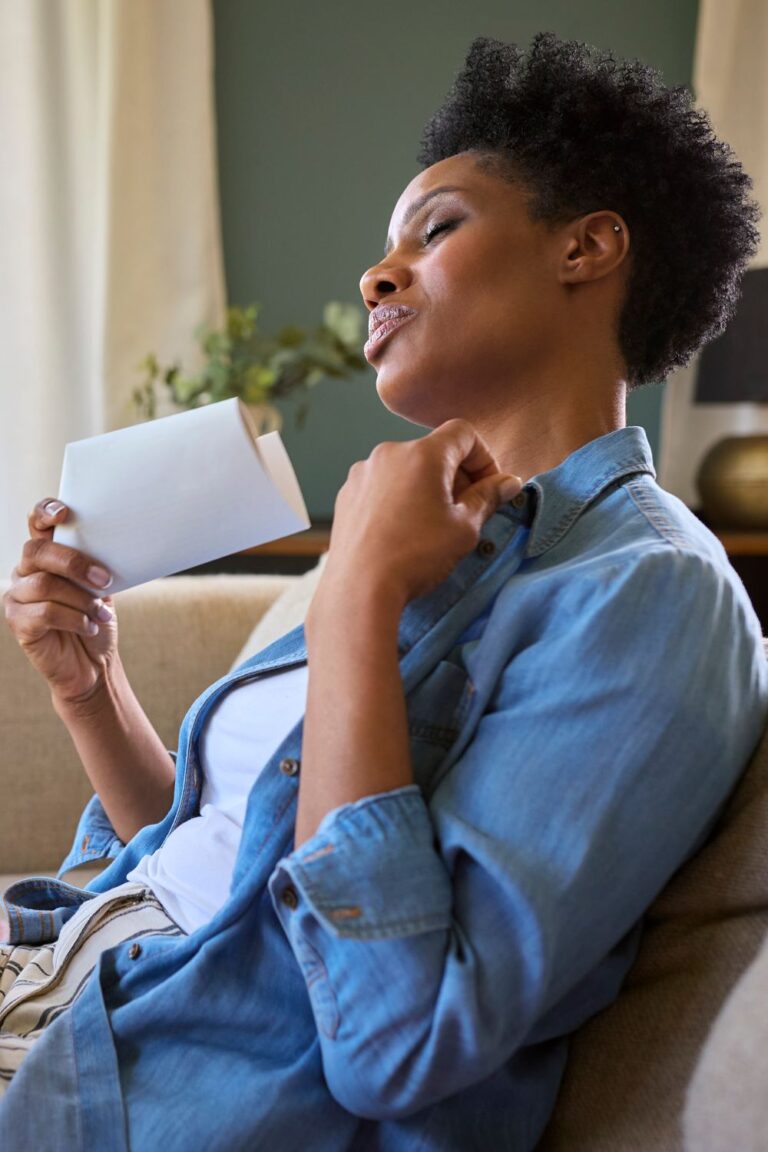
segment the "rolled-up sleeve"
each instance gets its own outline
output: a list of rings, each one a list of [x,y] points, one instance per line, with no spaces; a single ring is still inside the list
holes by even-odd
[[[538,610],[521,596],[518,616],[510,608],[511,653],[466,747],[428,796],[416,784],[366,797],[328,812],[313,836],[279,862],[268,882],[272,903],[304,975],[318,1030],[326,1079],[337,1101],[356,1115],[377,1119],[402,1118],[490,1076],[536,1036],[536,1025],[545,1017],[550,1036],[570,1029],[614,998],[617,982],[593,974],[635,927],[658,892],[707,834],[757,744],[768,710],[768,673],[755,617],[735,583],[700,555],[669,548],[571,580],[538,631],[532,624]]]
[[[71,848],[61,864],[57,874],[59,879],[72,869],[84,863],[107,859],[111,860],[117,857],[125,845],[116,832],[108,816],[98,795],[94,793],[87,803],[79,819]],[[167,750],[176,764],[177,751]]]

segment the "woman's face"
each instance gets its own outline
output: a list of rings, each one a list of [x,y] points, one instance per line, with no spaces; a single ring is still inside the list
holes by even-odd
[[[521,189],[478,167],[474,156],[467,152],[446,159],[421,172],[405,189],[395,207],[390,224],[387,256],[363,275],[359,286],[369,311],[381,304],[405,304],[417,313],[380,342],[366,346],[366,356],[377,372],[377,391],[386,407],[409,420],[431,428],[456,415],[475,421],[491,419],[515,397],[516,382],[528,389],[544,369],[564,316],[566,286],[558,281],[557,266],[562,257],[562,239],[557,244],[551,231],[529,221]],[[456,191],[436,193],[446,185]]]

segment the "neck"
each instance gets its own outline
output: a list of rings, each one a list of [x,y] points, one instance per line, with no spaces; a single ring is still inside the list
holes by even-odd
[[[567,388],[562,381],[531,389],[493,413],[467,417],[487,442],[502,472],[520,476],[523,482],[562,463],[572,452],[590,441],[626,425],[626,382],[622,379],[609,380],[602,388],[593,377],[578,388],[571,379]]]

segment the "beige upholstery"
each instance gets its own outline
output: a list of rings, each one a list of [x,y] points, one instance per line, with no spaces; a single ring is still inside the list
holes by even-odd
[[[762,1042],[755,1053],[742,1039],[755,1004],[755,987],[768,1005],[768,953],[760,953],[754,969],[748,967],[763,943],[768,925],[768,734],[732,797],[715,835],[695,858],[678,872],[649,912],[640,954],[617,1001],[589,1022],[572,1038],[570,1059],[558,1105],[539,1152],[682,1152],[682,1118],[686,1091],[700,1051],[722,1005],[735,984],[736,1026],[725,1020],[722,1039],[714,1028],[698,1095],[690,1098],[689,1131],[706,1132],[711,1117],[703,1106],[713,1084],[723,1089],[717,1098],[717,1143],[689,1143],[684,1152],[753,1152],[768,1147],[763,1128],[746,1137],[738,1092],[725,1090],[732,1065],[743,1070],[746,1052],[756,1058],[753,1086],[768,1082],[768,1055]],[[236,663],[302,621],[318,574],[303,576],[195,576],[166,578],[116,596],[122,657],[136,693],[168,748],[175,749],[180,720],[199,693]],[[66,730],[52,711],[46,687],[30,666],[5,624],[0,632],[0,874],[53,873],[71,844],[77,818],[91,791]],[[758,973],[739,1001],[737,982],[745,971]],[[763,1010],[755,1037],[768,1041],[768,1013]],[[753,1107],[750,1122],[763,1115]]]
[[[167,577],[115,595],[121,656],[135,693],[168,749],[176,750],[179,726],[189,707],[204,689],[227,672],[255,624],[281,592],[301,578],[294,576],[211,575]],[[3,617],[0,621],[0,881],[6,887],[8,874],[54,874],[71,845],[78,817],[93,791],[65,727],[52,709],[48,688],[21,650]],[[0,596],[9,585],[0,581]]]
[[[725,1003],[706,1042],[689,1086],[684,1117],[685,1149],[690,1152],[764,1152],[768,1144],[768,1100],[766,1064],[768,1059],[768,940],[736,984]]]
[[[570,1056],[556,1110],[538,1152],[678,1152],[683,1149],[682,1119],[686,1090],[703,1043],[729,991],[759,951],[768,931],[768,731],[763,737],[713,836],[699,853],[678,871],[649,911],[639,954],[616,1002],[583,1026],[571,1041]],[[741,1152],[753,1147],[736,1142],[715,1145],[724,1152]],[[763,1080],[768,1088],[768,1049],[763,1062]],[[692,1144],[685,1152],[698,1152],[709,1145]],[[759,1148],[768,1149],[767,1131]]]

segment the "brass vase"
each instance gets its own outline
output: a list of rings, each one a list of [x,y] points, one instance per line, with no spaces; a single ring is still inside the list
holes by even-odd
[[[701,499],[701,510],[708,523],[714,527],[746,531],[768,530],[768,435],[736,435],[725,437],[710,448],[701,461],[696,478],[697,485]]]

